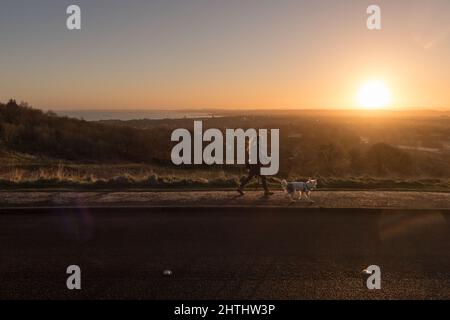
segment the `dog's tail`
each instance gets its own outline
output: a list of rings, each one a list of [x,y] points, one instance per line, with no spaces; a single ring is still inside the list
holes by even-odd
[[[281,186],[284,191],[288,190],[287,189],[288,183],[284,178],[281,182]]]

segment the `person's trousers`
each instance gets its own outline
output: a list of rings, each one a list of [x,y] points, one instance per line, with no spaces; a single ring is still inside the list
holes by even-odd
[[[262,185],[265,192],[268,192],[269,190],[267,185],[267,181],[266,176],[262,176],[255,172],[250,171],[247,177],[241,182],[240,187],[242,190],[250,181],[250,180],[256,177],[260,176],[261,178]]]

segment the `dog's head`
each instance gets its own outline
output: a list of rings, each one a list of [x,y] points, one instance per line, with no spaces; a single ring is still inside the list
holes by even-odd
[[[306,183],[309,189],[312,190],[316,190],[317,188],[318,180],[316,179],[309,179]]]
[[[282,180],[281,183],[281,185],[282,189],[286,191],[287,190],[288,182],[286,180]]]

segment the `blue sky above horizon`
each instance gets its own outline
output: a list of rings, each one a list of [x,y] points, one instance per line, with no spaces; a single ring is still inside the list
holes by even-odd
[[[3,0],[0,4],[0,102],[12,97],[45,109],[74,109],[215,108],[343,108],[354,107],[358,87],[369,79],[382,79],[392,92],[394,107],[450,108],[450,0],[381,0],[377,1],[281,0],[88,0],[77,1],[55,0]],[[82,10],[82,31],[68,31],[65,27],[66,9],[69,4],[79,4]],[[382,7],[382,31],[368,31],[366,27],[366,7],[374,2]]]

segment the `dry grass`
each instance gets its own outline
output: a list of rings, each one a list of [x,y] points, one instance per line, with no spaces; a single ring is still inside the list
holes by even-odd
[[[0,167],[0,184],[4,186],[80,186],[88,187],[99,186],[147,187],[182,186],[190,187],[196,185],[212,185],[229,187],[237,184],[237,179],[240,175],[239,170],[234,173],[227,173],[221,169],[207,170],[188,170],[153,166],[149,165],[133,164],[105,165],[69,164],[60,163],[56,165],[28,165],[16,166],[12,165]]]
[[[235,168],[225,171],[219,167],[192,169],[159,166],[139,164],[123,164],[109,165],[87,164],[59,163],[16,165],[4,165],[0,167],[0,187],[5,188],[40,188],[53,187],[100,188],[200,188],[216,188],[227,189],[236,187],[241,177],[246,174],[245,168]],[[320,189],[353,190],[375,189],[392,190],[417,190],[440,191],[450,191],[450,181],[443,179],[429,179],[423,178],[411,180],[398,178],[384,179],[364,176],[366,177],[319,177]],[[274,188],[279,188],[280,178],[270,178],[269,182]],[[309,177],[293,176],[289,180],[304,181]],[[253,185],[257,184],[255,179]]]

